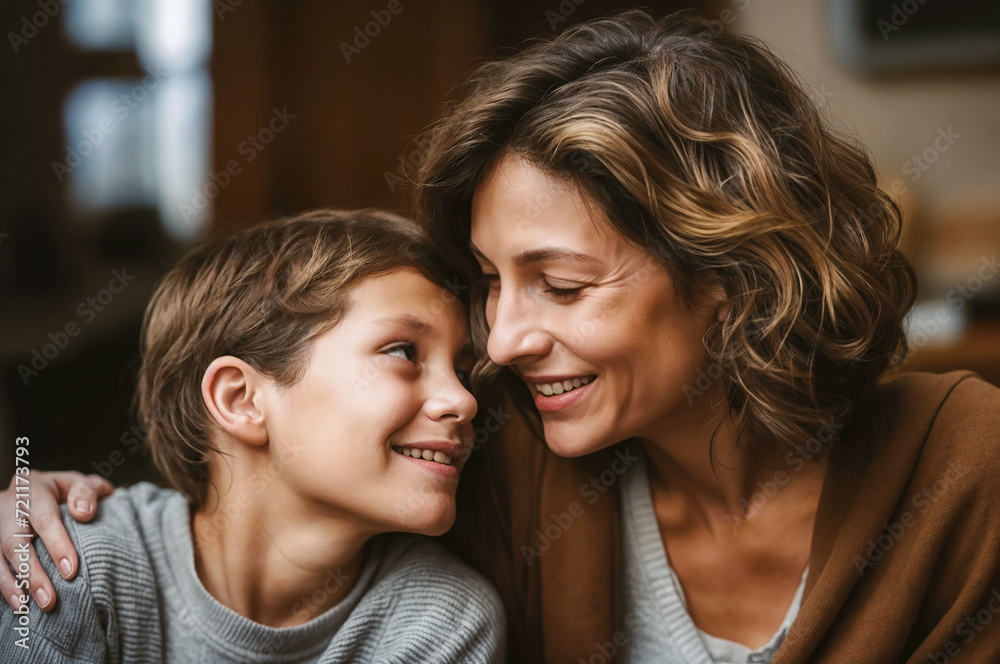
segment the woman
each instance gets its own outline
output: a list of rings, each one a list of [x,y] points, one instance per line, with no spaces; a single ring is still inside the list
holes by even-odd
[[[476,70],[460,97],[429,132],[431,149],[420,174],[417,212],[446,257],[474,281],[473,336],[483,357],[474,373],[479,384],[498,386],[520,412],[480,445],[480,482],[463,482],[484,514],[466,513],[456,532],[504,595],[512,628],[510,649],[523,661],[582,662],[926,662],[968,653],[967,661],[996,661],[1000,648],[992,602],[1000,612],[1000,532],[996,518],[1000,392],[971,374],[907,375],[885,384],[879,378],[907,352],[901,323],[915,296],[914,271],[899,252],[900,213],[876,185],[874,168],[862,149],[830,132],[786,66],[759,43],[695,18],[628,13],[583,24]],[[36,482],[34,516],[45,544],[70,557],[48,495]],[[93,502],[86,480],[52,476],[53,493]]]

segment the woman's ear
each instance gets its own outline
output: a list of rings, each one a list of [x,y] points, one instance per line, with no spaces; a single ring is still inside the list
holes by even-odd
[[[730,307],[730,301],[721,285],[716,284],[707,288],[705,292],[708,306],[714,307],[714,318],[720,322],[725,320],[728,315]]]
[[[261,397],[266,384],[266,379],[244,361],[231,356],[223,356],[213,360],[205,372],[201,384],[202,396],[214,420],[226,432],[246,444],[260,446],[268,442],[268,436],[263,413],[254,402]]]
[[[716,310],[716,316],[717,320],[721,322],[725,320],[728,316],[729,311],[730,307],[730,301],[727,299],[723,299],[719,304]]]

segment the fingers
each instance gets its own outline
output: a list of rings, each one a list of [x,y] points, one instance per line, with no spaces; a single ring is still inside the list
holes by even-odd
[[[2,560],[0,560],[0,592],[13,609],[17,610],[21,604],[18,598],[22,595],[26,597],[28,593],[27,589],[17,587],[18,583],[14,576],[18,566],[16,546],[28,540],[8,536],[3,539],[2,548]],[[13,561],[11,564],[15,572],[8,566],[7,561]]]
[[[34,546],[29,545],[29,570],[30,592],[38,606],[47,612],[54,608],[56,601],[56,594],[53,586],[37,555]]]
[[[70,579],[77,575],[78,557],[62,520],[59,503],[70,499],[70,513],[77,521],[90,521],[96,513],[98,499],[110,494],[114,488],[109,482],[96,475],[85,476],[77,472],[37,472],[32,473],[30,488],[30,527],[41,539],[63,578]],[[25,581],[29,581],[31,594],[40,608],[47,611],[56,605],[56,593],[50,579],[42,567],[30,540],[16,535],[26,531],[13,520],[16,487],[12,480],[11,486],[0,494],[0,547],[6,560],[14,571],[0,560],[0,589],[6,601],[16,609],[18,605],[11,595],[22,596],[28,593],[23,586]]]
[[[69,580],[75,576],[78,564],[77,554],[62,519],[56,495],[50,491],[33,491],[30,522],[33,529],[41,539],[63,577]],[[33,575],[45,576],[44,571],[39,568],[37,572],[33,567]],[[45,583],[49,583],[48,577],[44,578]],[[32,588],[36,585],[33,579]]]
[[[89,522],[96,514],[98,500],[111,494],[114,490],[114,486],[103,477],[92,475],[74,477],[72,481],[65,486],[60,487],[65,490],[66,499],[71,516],[76,520],[82,522]]]
[[[2,547],[4,556],[13,572],[4,564],[4,570],[0,574],[0,588],[8,602],[15,609],[19,607],[11,595],[23,596],[30,593],[39,607],[47,611],[55,606],[56,594],[50,579],[41,564],[31,540],[18,535],[30,532],[2,518],[0,530],[3,534]],[[57,493],[52,485],[43,481],[31,484],[31,529],[40,534],[45,533],[44,541],[50,555],[66,578],[74,577],[77,558],[71,542],[62,522],[58,504],[56,500]]]
[[[56,605],[56,593],[51,581],[39,559],[35,548],[32,544],[28,544],[27,549],[29,590],[37,605],[46,612],[50,611]],[[21,588],[19,594],[26,594],[26,590]],[[19,553],[18,557],[20,566],[20,559],[23,554]],[[23,576],[20,572],[17,576]]]
[[[29,539],[10,536],[4,539],[2,547],[4,556],[13,569],[13,573],[6,563],[2,565],[3,570],[0,574],[0,587],[8,603],[16,610],[20,605],[19,598],[30,593],[37,605],[45,611],[50,611],[55,605],[56,595],[51,582],[43,567]],[[27,580],[28,587],[24,588]]]

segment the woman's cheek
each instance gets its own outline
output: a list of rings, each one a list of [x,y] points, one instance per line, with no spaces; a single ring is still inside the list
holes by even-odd
[[[615,340],[621,337],[610,322],[617,319],[608,315],[605,304],[601,303],[588,307],[578,307],[571,315],[567,315],[564,325],[564,343],[572,350],[578,351],[582,355],[591,355],[605,351],[609,344],[615,345]]]

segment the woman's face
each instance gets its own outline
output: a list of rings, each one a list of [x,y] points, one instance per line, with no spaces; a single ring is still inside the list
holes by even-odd
[[[570,457],[586,454],[633,436],[657,439],[688,422],[703,421],[710,397],[689,398],[708,356],[701,338],[726,303],[705,298],[689,311],[676,297],[670,277],[646,249],[624,239],[572,184],[555,178],[515,155],[503,158],[477,190],[472,201],[471,244],[490,288],[485,312],[490,329],[487,352],[496,363],[510,366],[526,383],[541,414],[547,444],[557,454]]]

